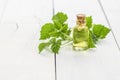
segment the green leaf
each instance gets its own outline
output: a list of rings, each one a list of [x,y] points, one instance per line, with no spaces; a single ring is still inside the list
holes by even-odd
[[[50,45],[51,44],[56,42],[56,38],[53,38],[49,40]]]
[[[64,24],[64,26],[62,27],[60,31],[61,33],[60,32],[60,37],[64,40],[68,40],[68,37],[70,37],[70,32],[72,31],[68,28],[68,24]]]
[[[92,16],[88,16],[87,18],[86,16],[86,26],[89,28],[93,27],[92,26]]]
[[[110,31],[111,30],[103,25],[99,24],[95,24],[94,26],[93,24],[93,33],[96,37],[101,39],[105,38]]]
[[[51,50],[56,54],[58,54],[61,44],[61,40],[60,39],[56,41],[56,42],[51,45]]]
[[[65,23],[65,22],[67,19],[68,18],[67,15],[61,12],[58,12],[57,14],[52,17],[53,23],[46,23],[46,24],[42,26],[42,28],[40,32],[40,40],[46,40],[47,38],[48,42],[46,43],[41,43],[39,46],[39,51],[41,52],[45,47],[49,47],[51,44],[51,49],[56,55],[58,53],[61,45],[61,41],[67,40],[71,40],[70,34],[71,30],[68,28],[68,24]],[[61,40],[62,39],[64,40]]]
[[[43,51],[43,49],[44,49],[48,46],[50,45],[47,43],[40,43],[38,47],[39,51],[39,53]]]
[[[54,24],[55,28],[59,30],[62,26],[62,24],[56,20],[54,20]]]
[[[71,30],[72,29],[68,29],[66,32],[66,34],[70,36]]]
[[[45,23],[47,24],[43,25],[41,31],[40,30],[41,34],[40,39],[43,40],[48,39],[46,38],[50,38],[50,33],[55,31],[54,25],[51,23]]]
[[[88,44],[89,48],[95,48],[96,47],[93,39],[92,40],[92,35],[90,30],[89,37],[89,46]]]
[[[52,17],[53,22],[54,22],[57,23],[55,22],[63,24],[68,18],[67,15],[61,12],[58,12],[57,14]]]
[[[98,38],[94,35],[92,31],[90,29],[90,33],[94,43],[95,43],[95,45],[98,40]]]
[[[61,26],[61,32],[66,32],[68,29],[68,24],[64,24],[62,28]]]

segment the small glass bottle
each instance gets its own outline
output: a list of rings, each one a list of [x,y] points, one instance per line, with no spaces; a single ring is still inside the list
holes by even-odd
[[[88,28],[85,23],[85,15],[83,14],[78,14],[77,17],[76,25],[73,30],[73,49],[78,50],[83,50],[88,49],[88,44],[89,36],[89,32]]]

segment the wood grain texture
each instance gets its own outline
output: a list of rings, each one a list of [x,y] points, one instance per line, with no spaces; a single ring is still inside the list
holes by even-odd
[[[103,1],[105,0],[100,0],[101,4],[103,7],[107,18],[108,18],[111,28],[112,29],[116,39],[119,46],[118,46],[120,50],[120,35],[119,37],[120,31],[119,32],[120,28],[120,26],[119,28],[120,22],[119,23],[120,19],[120,1],[118,0],[112,0],[108,1],[108,0]],[[107,3],[108,2],[110,3]]]
[[[38,53],[38,46],[40,42],[39,39],[39,35],[41,26],[46,22],[49,22],[51,18],[52,14],[52,2],[49,0],[10,0],[9,4],[8,5],[7,10],[5,13],[4,19],[2,20],[3,24],[0,24],[0,31],[2,31],[0,35],[0,76],[0,80],[55,80],[54,61],[54,55],[44,51],[43,53],[39,54]],[[16,31],[15,32],[16,26],[18,26],[18,30]],[[35,14],[35,15],[32,14],[36,13]],[[17,21],[17,25],[16,23]],[[15,26],[15,30],[14,28]],[[31,18],[32,17],[34,18]],[[6,24],[8,25],[5,25]]]
[[[8,4],[8,0],[0,0],[0,25],[4,16],[4,14],[6,10]]]
[[[116,38],[117,41],[120,46],[119,27],[119,14],[120,10],[119,5],[120,1],[118,0],[100,0],[105,11],[109,21],[114,34],[115,34],[115,38],[112,33],[112,32],[103,40],[99,42],[96,49],[92,49],[87,51],[74,51],[72,50],[72,46],[70,43],[67,47],[62,47],[59,54],[54,59],[54,55],[50,53],[48,49],[48,51],[44,51],[40,54],[38,54],[38,44],[40,43],[39,38],[39,32],[42,25],[47,22],[50,22],[51,18],[53,14],[52,0],[9,0],[5,11],[4,8],[6,4],[6,0],[0,0],[0,16],[1,20],[0,29],[0,80],[115,80],[120,80],[120,52],[117,45],[116,44],[115,39]],[[94,23],[100,23],[105,25],[109,27],[109,25],[101,8],[98,1],[96,0],[54,0],[54,9],[56,14],[58,11],[66,13],[68,15],[69,19],[68,18],[69,27],[73,28],[75,26],[76,18],[76,14],[80,13],[84,13],[89,16],[90,15],[94,16],[93,17]],[[54,61],[56,61],[56,67],[54,62]],[[56,68],[56,74],[55,72],[55,66]],[[3,11],[4,15],[2,16]],[[55,79],[55,75],[56,75],[56,79]]]
[[[51,11],[52,7],[52,2],[51,0],[47,0],[47,3],[46,0],[9,0],[8,3],[5,13],[3,18],[2,23],[8,23],[6,22],[11,23],[16,23],[14,22],[23,23],[38,23],[38,21],[36,21],[37,18],[42,21],[44,21],[51,20],[47,18],[51,17],[49,18],[51,18],[52,10]]]

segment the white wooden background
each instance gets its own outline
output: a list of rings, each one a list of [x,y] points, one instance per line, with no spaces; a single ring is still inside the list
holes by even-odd
[[[0,80],[120,80],[120,35],[119,37],[120,31],[120,26],[119,28],[120,22],[120,1],[118,0],[0,0]],[[72,28],[75,24],[76,17],[75,15],[79,13],[84,13],[87,15],[92,15],[95,23],[101,23],[109,27],[111,30],[110,34],[103,40],[98,44],[96,49],[93,49],[87,52],[83,52],[73,51],[71,46],[61,48],[59,55],[55,55],[49,52],[50,51],[45,51],[40,54],[38,54],[38,49],[37,49],[39,42],[39,32],[42,25],[47,22],[50,22],[51,20],[52,15],[58,12],[59,11],[65,12],[68,16],[69,17],[68,22]]]

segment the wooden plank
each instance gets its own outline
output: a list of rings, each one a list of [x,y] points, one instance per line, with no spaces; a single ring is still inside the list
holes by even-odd
[[[116,39],[120,49],[120,35],[119,37],[120,31],[119,32],[120,29],[119,24],[120,26],[119,20],[120,22],[120,15],[119,17],[120,13],[120,1],[118,0],[109,0],[111,1],[104,0],[106,1],[103,0],[98,1],[100,2],[104,9],[105,13],[107,16],[106,16],[109,20],[111,28],[112,29]],[[108,3],[109,1],[109,5]],[[111,7],[111,5],[112,5],[112,6]]]
[[[43,53],[39,54],[38,53],[38,45],[40,41],[39,40],[39,33],[41,26],[42,25],[50,20],[52,15],[52,2],[49,0],[24,0],[25,1],[25,3],[23,2],[23,4],[27,6],[27,8],[25,6],[25,10],[27,10],[28,7],[27,3],[28,2],[30,1],[32,3],[28,3],[28,4],[32,4],[33,1],[33,5],[29,8],[34,7],[34,9],[37,9],[37,11],[35,11],[38,19],[34,18],[34,20],[37,22],[31,22],[33,21],[32,19],[27,22],[27,18],[26,21],[21,21],[18,19],[13,16],[15,16],[22,17],[20,16],[25,17],[22,15],[18,16],[16,13],[17,13],[18,9],[20,9],[16,6],[14,6],[12,3],[15,1],[15,2],[19,0],[15,0],[10,0],[13,1],[9,5],[11,5],[11,9],[10,6],[9,6],[10,10],[8,9],[7,8],[6,16],[9,16],[8,18],[6,17],[6,22],[2,21],[5,23],[13,23],[8,20],[13,17],[14,18],[13,21],[17,21],[19,27],[18,29],[12,37],[11,39],[3,40],[2,45],[1,47],[0,45],[0,80],[55,80],[54,62],[54,55],[44,51]],[[29,17],[33,16],[35,16],[30,13],[28,17],[29,20]],[[13,11],[15,7],[16,7],[18,8],[16,9],[17,11]],[[19,4],[19,7],[22,7],[21,10],[24,8],[21,6]],[[24,13],[27,15],[26,12],[21,11]],[[19,1],[24,1],[22,0],[20,0]],[[37,7],[39,8],[36,8]],[[11,14],[8,14],[9,13]]]
[[[0,22],[1,24],[1,20],[2,20],[7,7],[8,1],[9,0],[0,0]]]
[[[22,23],[38,23],[38,21],[36,22],[36,17],[39,18],[40,16],[40,20],[43,21],[50,20],[47,18],[51,17],[52,12],[51,9],[52,2],[53,1],[49,0],[46,2],[46,0],[10,0],[7,7],[3,18],[2,23],[9,23],[7,22],[12,23],[16,23],[14,22]],[[49,11],[50,15],[48,13]],[[42,20],[41,18],[42,16]]]
[[[67,47],[62,48],[59,54],[56,58],[57,64],[57,80],[119,80],[120,78],[120,57],[120,53],[118,47],[117,47],[114,39],[112,33],[110,33],[106,38],[97,44],[97,47],[98,48],[83,52],[81,51],[73,51],[71,45],[65,46]],[[80,13],[84,13],[87,15],[92,15],[93,17],[94,23],[101,23],[107,26],[109,26],[108,25],[101,9],[97,1],[98,0],[55,0],[55,13],[58,13],[56,12],[61,11],[67,14],[69,18],[68,21],[68,22],[70,25],[70,27],[73,27],[75,24],[76,18],[76,14]]]

